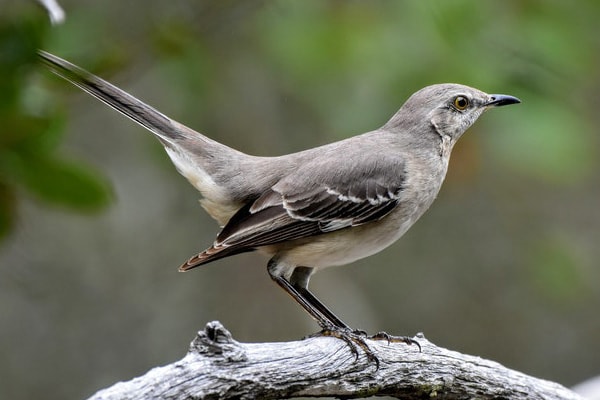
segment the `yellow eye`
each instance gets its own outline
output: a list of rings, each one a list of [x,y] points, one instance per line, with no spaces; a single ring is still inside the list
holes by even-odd
[[[457,110],[462,111],[466,109],[469,105],[469,99],[463,96],[458,96],[454,99],[453,104],[454,106]]]

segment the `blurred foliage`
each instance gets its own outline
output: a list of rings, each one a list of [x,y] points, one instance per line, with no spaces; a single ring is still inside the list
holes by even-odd
[[[64,131],[64,117],[58,106],[54,105],[39,85],[32,84],[33,72],[38,66],[36,51],[41,48],[48,25],[43,14],[36,12],[0,17],[0,94],[0,120],[3,124],[0,139],[0,239],[6,236],[18,215],[18,200],[20,187],[43,202],[60,205],[81,211],[94,211],[106,206],[110,198],[110,192],[106,183],[98,174],[82,163],[68,160],[57,151]]]
[[[527,264],[529,268],[530,279],[534,283],[533,287],[542,294],[544,298],[549,299],[558,306],[563,305],[569,305],[574,301],[587,297],[588,290],[584,278],[584,271],[581,271],[582,262],[577,259],[578,255],[574,250],[577,246],[569,245],[569,240],[565,238],[551,237],[537,239],[529,245],[531,261]]]
[[[181,122],[250,154],[273,155],[295,151],[370,130],[384,123],[411,93],[431,83],[456,82],[521,98],[521,105],[496,110],[482,117],[455,148],[446,183],[437,203],[399,243],[377,256],[315,276],[310,286],[348,322],[369,330],[385,329],[402,335],[422,330],[438,344],[492,358],[528,373],[570,383],[598,373],[599,238],[600,158],[600,46],[598,1],[526,0],[487,2],[472,0],[405,1],[278,0],[158,1],[140,2],[63,0],[67,22],[51,29],[33,2],[15,1],[0,14],[0,118],[0,226],[4,235],[15,225],[0,258],[0,351],[10,357],[2,374],[10,377],[10,386],[0,385],[0,398],[25,393],[31,398],[53,392],[56,398],[75,398],[179,356],[191,332],[207,319],[220,318],[239,340],[295,339],[316,326],[264,276],[264,257],[248,255],[231,258],[194,275],[170,274],[190,252],[210,243],[217,228],[194,203],[195,192],[176,173],[158,145],[118,115],[36,65],[35,50],[40,46],[117,84]],[[71,211],[107,210],[79,220]],[[51,334],[52,348],[40,349],[18,343],[47,343]],[[41,371],[35,383],[29,382],[33,363]],[[113,197],[111,184],[120,199],[115,207],[105,208]],[[73,383],[59,388],[56,382]]]
[[[486,140],[493,148],[491,155],[512,171],[550,182],[562,183],[584,178],[598,167],[598,138],[585,114],[591,114],[598,101],[597,53],[585,50],[598,45],[598,37],[581,31],[594,22],[600,7],[595,1],[583,2],[575,8],[559,1],[548,7],[536,1],[474,6],[471,0],[454,0],[446,2],[396,2],[391,4],[335,1],[276,2],[263,9],[255,1],[246,6],[205,4],[189,15],[187,20],[168,18],[149,33],[150,45],[165,61],[163,67],[167,74],[180,82],[183,93],[188,92],[190,101],[181,100],[182,105],[193,104],[197,97],[214,95],[219,88],[207,81],[206,77],[219,74],[219,60],[209,55],[212,41],[223,34],[208,35],[206,31],[222,29],[216,22],[203,27],[192,19],[202,13],[222,18],[228,7],[246,13],[244,33],[250,35],[253,48],[271,61],[269,67],[288,96],[293,96],[320,121],[343,137],[357,125],[365,124],[364,115],[375,115],[380,122],[389,112],[389,106],[419,87],[447,77],[483,88],[509,90],[514,87],[527,105],[511,111],[510,118],[496,118],[497,130],[503,134],[490,135]],[[101,27],[86,20],[91,14],[74,19],[73,23],[49,33],[42,12],[10,14],[0,20],[0,48],[3,95],[0,110],[4,123],[0,163],[0,185],[3,189],[0,232],[7,234],[17,206],[16,187],[22,187],[43,201],[86,211],[104,208],[111,197],[105,180],[81,162],[66,161],[57,150],[65,124],[63,112],[51,99],[48,89],[32,82],[32,71],[36,66],[35,51],[45,41],[54,42],[54,46],[87,55],[86,67],[99,73],[121,68],[133,54],[126,43],[111,43],[107,35],[102,39]],[[337,88],[347,86],[344,102],[340,102]],[[411,15],[402,20],[402,30],[394,23],[399,15]],[[99,44],[90,47],[83,44],[95,41]],[[370,79],[356,79],[367,73]],[[106,47],[103,51],[95,51],[96,46]],[[584,82],[585,77],[597,78]]]

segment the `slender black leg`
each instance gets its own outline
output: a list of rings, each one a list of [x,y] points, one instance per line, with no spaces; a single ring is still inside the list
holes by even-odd
[[[316,298],[307,288],[312,269],[307,267],[297,267],[292,274],[289,281],[283,277],[278,269],[278,265],[276,259],[269,260],[268,271],[272,279],[283,289],[315,319],[323,330],[315,335],[334,337],[343,340],[349,347],[357,359],[359,355],[359,348],[363,350],[369,360],[374,362],[379,369],[379,360],[366,343],[367,335],[365,332],[353,330],[324,305],[321,301]],[[385,332],[381,332],[368,338],[378,340],[385,340],[389,343],[398,342],[402,342],[408,344],[416,344],[421,349],[419,343],[412,339],[404,336],[399,337],[389,335]]]
[[[315,309],[321,313],[330,323],[330,324],[341,328],[350,330],[350,327],[341,320],[308,290],[309,280],[314,268],[306,267],[296,267],[290,277],[289,282],[304,299]]]
[[[309,304],[320,312],[324,317],[330,321],[332,325],[345,329],[352,329],[334,314],[307,289],[302,287],[298,287],[294,286],[300,295],[302,295]]]
[[[298,273],[294,272],[292,276],[292,283],[276,273],[277,269],[276,261],[270,260],[268,270],[271,278],[295,300],[299,304],[318,322],[323,330],[316,335],[334,337],[343,340],[349,347],[357,360],[359,356],[358,348],[363,350],[369,360],[374,362],[379,369],[379,360],[370,349],[365,340],[367,334],[355,332],[336,316],[305,287],[308,283],[308,279],[311,271],[309,268],[299,267]]]
[[[332,321],[331,321],[325,316],[297,291],[298,290],[284,278],[280,276],[271,275],[272,279],[282,288],[299,304],[314,318],[323,329],[329,329],[338,326]]]

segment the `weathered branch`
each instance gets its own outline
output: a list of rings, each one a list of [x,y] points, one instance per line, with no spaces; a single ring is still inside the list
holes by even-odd
[[[368,345],[380,362],[379,367],[361,351],[357,358],[352,352],[346,342],[332,337],[315,337],[293,342],[271,343],[240,343],[232,339],[231,334],[218,322],[210,322],[194,339],[186,356],[175,363],[153,369],[144,375],[127,382],[118,383],[93,395],[90,399],[243,399],[257,398],[270,399],[306,396],[330,396],[352,398],[386,395],[402,399],[423,399],[427,398],[450,399],[582,399],[578,395],[555,383],[531,377],[504,367],[498,363],[444,349],[436,346],[420,335],[414,338],[422,345],[422,353],[417,346],[382,341],[368,340]]]

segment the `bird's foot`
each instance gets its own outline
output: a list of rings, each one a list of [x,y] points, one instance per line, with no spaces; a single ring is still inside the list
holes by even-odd
[[[343,340],[349,347],[356,360],[359,358],[359,350],[363,351],[369,361],[376,363],[376,369],[379,369],[380,363],[379,359],[367,344],[366,340],[384,340],[390,343],[404,343],[408,345],[416,345],[421,353],[422,351],[420,343],[414,339],[407,336],[394,336],[384,332],[378,332],[377,334],[370,336],[363,330],[353,330],[349,328],[345,328],[334,326],[324,327],[321,331],[307,337],[319,337],[321,336],[337,338]]]
[[[344,328],[333,326],[328,327],[324,327],[321,331],[309,336],[310,337],[317,337],[321,336],[338,338],[344,341],[350,349],[356,360],[359,358],[359,349],[363,351],[366,355],[368,360],[376,364],[376,369],[379,369],[379,359],[369,347],[366,341],[369,338],[366,332],[361,330],[353,330],[348,328]]]
[[[369,339],[376,340],[385,340],[389,343],[404,343],[410,345],[415,345],[419,348],[419,352],[422,352],[422,349],[420,343],[414,339],[407,336],[394,336],[389,334],[385,332],[378,332],[378,333],[369,337]]]

